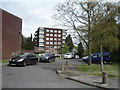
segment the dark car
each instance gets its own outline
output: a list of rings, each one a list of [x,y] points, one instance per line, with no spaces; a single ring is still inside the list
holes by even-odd
[[[46,54],[42,54],[40,58],[40,62],[45,62],[43,61],[48,62],[55,62],[55,55],[50,53],[44,53]]]
[[[93,64],[95,62],[101,62],[101,53],[99,51],[98,53],[93,53],[91,56]],[[102,53],[103,59],[103,63],[106,64],[110,62],[111,61],[110,57],[110,53],[108,52],[104,52]],[[83,61],[88,62],[89,58],[88,56],[84,57],[83,56]]]
[[[24,66],[32,64],[36,64],[35,65],[38,63],[38,59],[36,55],[37,54],[31,53],[23,53],[25,54],[21,54],[9,60],[9,65],[12,65],[10,66],[15,65],[20,65]]]

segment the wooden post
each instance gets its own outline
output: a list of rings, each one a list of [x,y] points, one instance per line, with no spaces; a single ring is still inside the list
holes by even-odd
[[[102,72],[102,84],[107,84],[108,78],[108,74],[106,72]]]
[[[101,46],[101,50],[100,48],[101,54],[101,70],[103,73],[103,59],[102,48],[102,43]]]
[[[68,66],[68,60],[66,60],[66,66]]]

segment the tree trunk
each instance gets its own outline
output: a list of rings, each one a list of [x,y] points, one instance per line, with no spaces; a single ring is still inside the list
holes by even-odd
[[[92,61],[91,54],[91,41],[89,44],[89,50],[88,48],[89,56],[88,65],[91,65]]]
[[[101,70],[103,73],[103,59],[102,48],[102,43],[101,46],[101,50],[100,48],[101,56]]]
[[[91,31],[91,27],[90,14],[89,7],[90,9],[90,5],[89,1],[87,5],[88,11],[87,10],[88,18],[88,43],[89,47],[88,50],[89,54],[89,58],[88,65],[91,65],[92,62],[91,59],[92,61],[91,56],[91,39],[90,35]]]

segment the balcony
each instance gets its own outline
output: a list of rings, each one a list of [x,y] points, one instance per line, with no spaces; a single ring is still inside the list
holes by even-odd
[[[61,34],[64,36],[66,36],[66,33]]]
[[[45,45],[43,45],[43,44],[39,44],[40,47]]]
[[[41,35],[40,33],[39,38],[44,38],[44,35]]]
[[[43,39],[39,39],[39,42],[44,42],[44,40]]]

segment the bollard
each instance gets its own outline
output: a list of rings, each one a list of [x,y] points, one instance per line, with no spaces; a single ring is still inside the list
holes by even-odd
[[[66,67],[68,64],[68,60],[66,60]]]
[[[105,72],[102,72],[102,84],[107,84],[108,76],[109,75]]]
[[[61,71],[64,71],[65,69],[63,64],[61,64]]]

